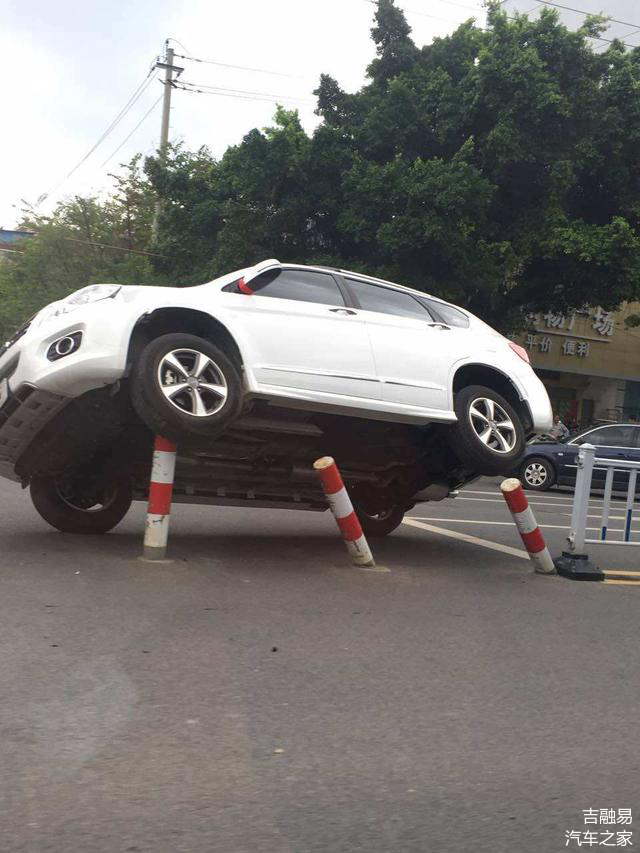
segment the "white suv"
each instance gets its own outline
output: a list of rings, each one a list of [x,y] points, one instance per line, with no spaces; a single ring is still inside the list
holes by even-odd
[[[121,520],[132,498],[145,498],[151,435],[157,433],[177,442],[180,452],[175,497],[200,502],[324,508],[309,467],[316,453],[337,456],[368,532],[388,533],[417,500],[440,497],[476,475],[512,471],[521,457],[527,436],[551,427],[551,409],[545,389],[530,367],[526,352],[466,311],[419,292],[357,273],[267,261],[201,285],[187,288],[92,285],[44,308],[0,350],[0,474],[30,484],[35,506],[48,521],[63,530],[105,531]]]

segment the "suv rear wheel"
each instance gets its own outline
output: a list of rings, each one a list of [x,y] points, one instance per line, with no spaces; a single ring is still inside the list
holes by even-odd
[[[387,536],[397,528],[401,523],[405,514],[405,509],[397,505],[393,505],[383,511],[375,513],[369,513],[356,504],[354,508],[361,525],[363,532],[366,536],[375,538]]]
[[[451,444],[453,450],[463,463],[469,465],[477,474],[492,475],[511,472],[517,465],[525,449],[525,433],[521,419],[509,402],[496,391],[487,387],[474,385],[461,389],[455,396],[454,409],[458,419],[453,428]]]
[[[243,387],[238,369],[225,353],[211,342],[193,335],[177,333],[160,336],[147,345],[132,369],[131,390],[132,402],[139,416],[153,432],[176,442],[195,437],[213,437],[229,425],[241,412],[243,400]]]

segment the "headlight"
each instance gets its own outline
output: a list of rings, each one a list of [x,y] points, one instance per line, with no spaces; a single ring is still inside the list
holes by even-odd
[[[51,304],[41,311],[38,317],[38,325],[47,320],[57,316],[67,314],[82,306],[105,299],[114,297],[121,289],[120,285],[97,284],[88,286],[77,291],[65,299]]]

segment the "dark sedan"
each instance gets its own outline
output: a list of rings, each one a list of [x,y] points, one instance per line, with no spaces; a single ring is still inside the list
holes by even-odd
[[[566,441],[535,441],[527,446],[519,471],[519,476],[526,489],[545,490],[556,484],[574,486],[576,478],[576,458],[581,444],[589,443],[597,447],[596,456],[602,458],[635,461],[640,461],[640,424],[611,424],[587,429]],[[604,488],[606,469],[595,466],[592,483],[595,488]],[[627,489],[628,473],[621,471],[614,474],[614,488]]]

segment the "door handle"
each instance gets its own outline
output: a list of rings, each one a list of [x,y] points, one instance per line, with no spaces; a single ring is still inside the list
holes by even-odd
[[[439,322],[431,322],[426,324],[432,328],[436,328],[440,330],[450,330],[451,327],[443,323]]]
[[[356,315],[357,312],[353,310],[345,308],[331,308],[330,311],[334,313],[338,313],[348,315]]]

